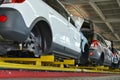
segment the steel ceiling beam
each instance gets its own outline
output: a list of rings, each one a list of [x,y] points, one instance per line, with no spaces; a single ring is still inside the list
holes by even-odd
[[[120,23],[120,19],[105,19],[104,21],[98,20],[93,20],[94,23],[102,23],[109,22],[110,24],[110,22],[114,23],[115,22]]]
[[[120,8],[120,0],[117,0],[117,2]]]
[[[113,41],[114,43],[114,47],[119,48],[120,50],[120,41],[116,42],[117,41]]]
[[[109,0],[91,0],[91,1],[96,2],[100,2],[107,1],[111,1]]]
[[[88,1],[84,0],[59,0],[66,4],[77,4],[84,3],[88,3]]]
[[[78,7],[71,4],[72,7],[84,18],[86,18],[86,16],[89,16],[84,12],[86,11],[84,11]]]
[[[100,9],[94,2],[93,0],[89,0],[89,3],[91,6],[97,13],[105,23],[108,27],[110,30],[118,40],[120,40],[119,36],[115,33],[114,32],[114,31],[111,24],[110,23],[105,21],[106,19],[104,15]],[[102,0],[100,0],[100,1],[101,1]]]
[[[120,22],[120,19],[107,19],[104,21],[109,22]]]
[[[88,3],[90,1],[88,0],[59,0],[65,3],[70,3],[75,4],[84,3]],[[109,0],[91,0],[91,1],[96,2],[100,2],[107,1],[111,1]]]

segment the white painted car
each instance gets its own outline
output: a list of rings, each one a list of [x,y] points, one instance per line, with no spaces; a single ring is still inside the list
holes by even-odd
[[[0,0],[1,1],[2,1],[0,7],[0,35],[5,38],[9,40],[12,40],[22,44],[24,49],[29,49],[27,50],[33,51],[36,57],[40,56],[43,52],[43,54],[48,54],[52,52],[56,53],[54,55],[59,57],[66,58],[66,57],[69,58],[79,59],[83,51],[85,52],[81,47],[82,40],[82,36],[79,31],[81,26],[83,22],[77,21],[75,22],[79,22],[75,24],[75,23],[70,16],[63,6],[58,0]],[[87,46],[89,45],[86,43],[83,49]]]

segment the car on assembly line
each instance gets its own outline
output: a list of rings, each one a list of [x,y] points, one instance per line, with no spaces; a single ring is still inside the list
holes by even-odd
[[[98,65],[102,66],[103,65],[111,67],[112,65],[112,57],[114,56],[112,52],[107,45],[104,38],[99,34],[98,33],[94,33],[92,41],[89,52],[89,57],[90,63],[91,61],[93,65]]]
[[[112,67],[114,68],[118,68],[120,63],[120,57],[119,53],[117,49],[113,48],[113,54],[114,56],[112,58]]]
[[[120,56],[118,50],[114,48],[113,41],[111,41],[107,39],[105,41],[107,45],[112,52],[113,53],[112,62],[112,66],[110,67],[115,68],[119,68],[120,60]]]
[[[118,67],[120,70],[120,50],[117,50],[119,58],[119,62]]]
[[[35,57],[38,57],[43,54],[44,55],[52,53],[54,53],[55,56],[59,58],[72,58],[78,60],[79,60],[81,55],[89,51],[87,42],[83,44],[81,43],[83,42],[82,37],[83,36],[80,32],[81,25],[83,24],[84,20],[82,21],[78,21],[80,20],[73,21],[71,17],[62,4],[57,0],[0,0],[1,1],[0,10],[0,35],[4,38],[11,41],[15,41],[12,43],[16,44],[21,45],[23,49],[24,50],[28,50],[33,52]]]

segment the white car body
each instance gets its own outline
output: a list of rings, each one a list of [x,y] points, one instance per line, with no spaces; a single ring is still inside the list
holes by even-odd
[[[6,35],[5,35],[2,32],[0,33],[2,36],[11,40],[18,41],[20,40],[20,42],[24,42],[28,36],[29,32],[30,32],[29,30],[31,30],[35,24],[36,22],[35,23],[33,22],[37,20],[37,19],[41,20],[42,19],[46,21],[49,25],[51,29],[52,33],[52,43],[57,44],[58,44],[63,47],[73,51],[72,54],[77,55],[75,56],[74,57],[68,54],[69,56],[69,57],[78,59],[78,54],[80,57],[81,53],[81,46],[82,36],[78,30],[77,31],[78,26],[76,29],[75,25],[71,24],[69,18],[71,17],[69,16],[68,15],[68,19],[66,19],[60,14],[55,10],[52,8],[42,0],[25,0],[24,2],[20,3],[8,3],[2,4],[1,3],[0,8],[5,8],[3,9],[7,8],[14,9],[19,12],[22,17],[27,28],[28,29],[29,29],[26,37],[25,37],[21,39],[21,38],[17,38],[18,37],[17,36],[12,34],[12,35],[7,34],[6,32]],[[55,53],[61,53],[57,51],[53,49]],[[59,1],[57,2],[60,4],[62,4]],[[81,25],[82,23],[83,22],[79,23]],[[15,16],[13,15],[15,14],[11,15],[11,16]],[[9,36],[6,37],[6,36],[7,35]],[[13,37],[17,37],[15,38]],[[18,36],[19,37],[19,34]]]

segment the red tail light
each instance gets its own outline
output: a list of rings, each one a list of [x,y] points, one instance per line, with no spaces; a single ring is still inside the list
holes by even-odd
[[[116,59],[117,54],[115,51],[113,54]]]
[[[26,0],[3,0],[3,4],[8,3],[21,3],[25,1]]]
[[[96,40],[92,40],[92,42],[91,46],[96,48],[98,45],[98,41]]]
[[[93,52],[89,52],[89,54],[91,57],[94,53]]]
[[[7,17],[5,15],[1,15],[3,16],[0,16],[0,22],[4,22],[3,23],[7,21]]]

